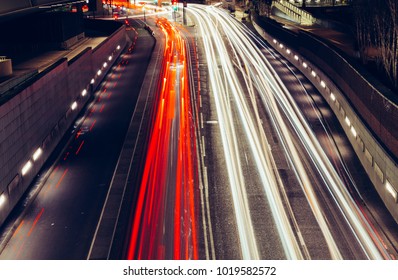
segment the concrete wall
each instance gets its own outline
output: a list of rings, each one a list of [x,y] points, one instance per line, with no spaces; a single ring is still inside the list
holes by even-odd
[[[397,223],[398,221],[398,206],[397,202],[398,180],[398,168],[396,160],[385,150],[372,131],[357,112],[363,107],[356,108],[357,103],[353,103],[344,91],[340,90],[340,84],[336,85],[336,82],[298,52],[285,43],[267,33],[254,21],[254,25],[259,34],[272,45],[273,45],[278,52],[299,69],[321,93],[332,109],[337,117],[354,149],[377,191]],[[289,47],[290,53],[286,52]],[[279,46],[282,42],[283,47]]]
[[[0,14],[11,12],[13,12],[24,9],[30,8],[36,6],[53,4],[61,2],[62,1],[56,0],[3,0],[1,1],[0,10]],[[63,1],[66,2],[73,2],[73,0],[69,0],[71,1]]]
[[[22,196],[54,149],[89,99],[91,88],[95,88],[103,78],[126,44],[125,29],[122,27],[95,49],[87,48],[75,58],[70,61],[62,59],[40,74],[30,85],[0,106],[0,226],[7,216]],[[33,154],[39,149],[43,150],[41,155],[35,162]],[[28,162],[33,166],[25,175],[22,171]],[[94,76],[96,80],[94,86],[90,86],[90,81]],[[76,101],[78,106],[72,111],[71,104]],[[81,93],[85,88],[89,91],[85,97]],[[102,73],[97,75],[97,68],[102,69]],[[103,67],[104,61],[107,61],[108,67]],[[111,54],[112,60],[108,60]]]
[[[373,78],[366,73],[360,72],[352,67],[350,63],[354,63],[339,55],[325,44],[310,35],[305,33],[300,34],[301,49],[300,51],[329,75],[341,89],[347,97],[350,102],[355,105],[355,109],[359,115],[374,134],[379,141],[394,158],[396,162],[398,158],[398,122],[396,121],[398,118],[398,96],[375,81],[369,83]]]
[[[94,73],[97,73],[101,68],[103,71],[103,63],[105,62],[109,63],[108,59],[110,55],[114,55],[115,54],[124,48],[126,40],[126,35],[123,27],[121,27],[120,32],[115,33],[109,37],[93,50],[92,55],[92,65]],[[99,79],[103,74],[99,75],[95,74],[94,78],[95,80],[94,87],[97,87],[101,79]],[[121,49],[117,50],[117,48],[119,45]]]
[[[288,45],[295,46],[297,50],[309,60],[320,67],[339,87],[351,103],[355,105],[355,109],[357,113],[386,151],[397,163],[398,159],[398,121],[398,96],[390,90],[382,85],[363,70],[356,70],[361,67],[352,67],[356,62],[344,57],[336,50],[321,40],[305,32],[295,33],[283,28],[278,24],[273,24],[270,22],[259,19],[257,24],[266,26],[267,33],[277,38]]]
[[[11,12],[22,9],[28,8],[32,7],[31,6],[30,0],[15,0],[11,1],[2,1],[0,7],[0,14]]]

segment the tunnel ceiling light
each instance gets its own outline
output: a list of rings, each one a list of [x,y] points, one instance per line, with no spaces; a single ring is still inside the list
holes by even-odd
[[[119,44],[117,47],[117,50],[121,50],[119,49],[121,48]]]
[[[330,96],[333,101],[337,100],[336,99],[335,95],[332,93],[330,93]]]
[[[91,79],[90,83],[93,84],[94,84],[95,80],[94,78],[92,79]]]
[[[102,71],[100,70],[98,70],[97,74],[98,76],[101,75]]]
[[[397,200],[397,192],[392,186],[388,180],[386,180],[386,190],[392,195],[395,200],[396,202]]]
[[[312,71],[311,73],[313,77],[317,77],[315,76],[317,75],[315,71]]]
[[[274,38],[273,41],[276,45],[277,41],[276,38],[275,40]]]
[[[298,60],[299,58],[296,54],[294,57],[295,60]]]
[[[42,154],[42,149],[39,147],[34,153],[32,157],[34,161],[37,161]]]
[[[109,56],[108,60],[111,61],[112,60],[112,56]]]
[[[77,102],[76,101],[72,103],[71,108],[73,110],[75,110],[77,107]]]
[[[29,171],[32,167],[32,162],[30,161],[28,161],[23,167],[21,171],[22,176],[23,176],[29,172]]]
[[[279,47],[282,48],[285,46],[282,44],[280,44]]]
[[[286,51],[289,55],[291,53],[290,49],[287,49]]]
[[[81,94],[83,97],[87,94],[87,90],[85,89],[84,89]]]
[[[320,84],[324,89],[326,86],[325,82],[323,81],[321,81]]]
[[[302,64],[304,68],[307,68],[308,66],[306,62],[302,62],[304,63]]]
[[[107,67],[107,62],[104,62],[103,65],[104,68]]]

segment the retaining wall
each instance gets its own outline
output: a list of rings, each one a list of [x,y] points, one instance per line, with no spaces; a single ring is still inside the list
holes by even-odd
[[[398,206],[397,202],[398,190],[398,169],[396,155],[388,151],[386,147],[396,148],[392,150],[397,153],[398,146],[390,146],[398,141],[397,132],[398,119],[396,103],[390,100],[379,92],[369,83],[365,81],[362,75],[354,70],[341,56],[339,60],[333,61],[333,57],[327,56],[334,50],[321,51],[328,47],[324,45],[319,51],[317,56],[307,48],[298,52],[288,45],[296,46],[293,33],[279,29],[275,26],[270,27],[264,22],[259,24],[255,18],[253,24],[260,35],[272,45],[283,56],[294,65],[311,81],[328,103],[340,122],[349,140],[378,193],[397,223],[398,221]],[[326,73],[323,71],[326,63],[330,63]],[[264,30],[278,31],[272,35]],[[307,37],[306,44],[310,44],[311,37]],[[287,43],[281,40],[280,38],[286,39]],[[344,77],[347,81],[341,82]],[[357,82],[357,86],[351,87]],[[386,143],[379,141],[383,139]],[[342,69],[346,71],[336,71]]]
[[[83,51],[73,59],[69,61],[65,58],[61,59],[39,74],[21,91],[15,94],[0,106],[0,225],[1,225],[33,180],[43,165],[76,118],[93,93],[93,89],[99,84],[126,45],[125,29],[123,25],[102,43],[94,49],[88,48]],[[107,62],[107,66],[103,66],[104,62]],[[83,96],[84,89],[87,93]],[[102,71],[98,75],[98,70]]]

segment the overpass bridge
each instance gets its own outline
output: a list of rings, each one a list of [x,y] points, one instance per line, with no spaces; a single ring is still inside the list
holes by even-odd
[[[83,4],[88,3],[90,10],[94,9],[95,10],[99,9],[102,5],[102,0],[89,0],[88,2],[85,0],[65,0],[61,1],[49,0],[14,0],[12,1],[3,1],[0,5],[0,23],[4,22],[8,20],[27,15],[31,14],[45,11],[62,7],[62,6],[71,5]]]
[[[49,7],[56,5],[62,5],[74,3],[78,3],[87,2],[83,0],[69,0],[64,1],[44,0],[14,0],[12,1],[3,1],[0,5],[0,16],[10,13],[22,13],[31,12],[38,9]]]
[[[66,0],[62,1],[46,0],[14,0],[12,1],[2,1],[1,5],[0,6],[0,15],[5,15],[3,14],[11,13],[20,12],[28,10],[44,8],[49,7],[56,5],[62,5],[69,4],[87,2],[83,0]]]

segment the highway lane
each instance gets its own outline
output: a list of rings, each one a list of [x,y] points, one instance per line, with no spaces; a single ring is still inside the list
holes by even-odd
[[[234,135],[244,135],[244,127],[240,126],[239,113],[233,103],[231,95],[224,96],[224,93],[235,91],[243,92],[242,87],[238,84],[239,78],[235,76],[230,77],[225,74],[228,70],[230,75],[234,75],[227,57],[222,54],[230,52],[223,44],[220,34],[215,33],[214,28],[218,24],[205,16],[203,20],[194,19],[205,30],[199,30],[198,35],[203,41],[199,39],[199,55],[206,58],[205,62],[208,66],[208,75],[201,73],[200,77],[210,85],[206,93],[205,86],[201,87],[203,93],[200,98],[201,118],[205,141],[203,145],[205,149],[207,172],[209,176],[210,209],[214,227],[214,243],[216,247],[216,257],[229,259],[250,258],[285,258],[282,243],[280,242],[278,230],[273,220],[270,208],[264,196],[260,177],[250,150],[250,144],[246,137],[234,137]],[[250,212],[248,199],[258,211]],[[253,224],[250,215],[256,212],[256,219],[257,223]],[[237,244],[237,240],[244,244],[242,250]],[[225,129],[219,129],[219,125],[226,125]],[[257,239],[265,241],[260,243],[256,242]],[[210,45],[203,47],[202,42]],[[238,212],[239,216],[235,217],[234,212]],[[219,81],[225,81],[225,84],[217,83]],[[230,80],[236,84],[229,85]],[[218,81],[211,80],[216,77]]]
[[[10,239],[0,255],[0,259],[86,259],[87,255],[113,172],[138,95],[148,61],[151,54],[152,37],[145,30],[138,30],[140,36],[133,30],[129,32],[136,47],[122,56],[107,77],[96,94],[96,99],[89,105],[86,113],[76,123],[76,129],[58,161],[54,163],[53,169],[46,180],[35,198],[15,225]]]
[[[294,93],[292,96],[305,117],[311,128],[315,133],[325,153],[335,168],[365,218],[375,230],[376,237],[380,241],[379,245],[384,247],[387,253],[392,259],[396,259],[397,255],[396,251],[398,238],[398,226],[394,221],[388,210],[385,207],[362,166],[341,126],[324,99],[322,97],[302,74],[278,53],[268,46],[262,51],[270,63],[279,75],[289,91]],[[347,252],[347,258],[352,258],[359,257]],[[341,247],[351,248],[352,244],[347,244]],[[323,188],[318,188],[320,192],[324,192]],[[335,227],[339,226],[337,222]]]
[[[185,41],[173,25],[167,19],[161,18],[157,20],[157,25],[165,36],[165,46],[160,81],[157,94],[158,98],[155,102],[147,153],[141,182],[137,200],[134,206],[135,212],[133,216],[131,234],[127,258],[132,259],[198,259],[198,248],[196,195],[197,183],[195,131],[192,119],[187,57]]]
[[[286,258],[384,258],[389,257],[377,234],[345,187],[347,177],[340,178],[336,171],[336,166],[331,163],[307,121],[278,76],[258,49],[258,44],[263,48],[255,37],[247,37],[248,31],[222,11],[211,8],[202,8],[196,6],[190,10],[199,26],[204,45],[213,92],[217,109],[217,115],[223,139],[223,146],[232,193],[237,190],[242,194],[243,201],[235,196],[234,207],[241,245],[243,258],[256,258],[256,241],[247,221],[251,219],[249,206],[245,199],[245,184],[242,180],[240,162],[236,146],[235,128],[232,119],[242,120],[245,133],[249,139],[251,151],[263,184],[268,184],[264,189],[276,223]],[[277,166],[272,153],[267,152],[269,144],[263,129],[264,111],[271,121],[276,140],[282,148],[289,168],[273,173]],[[307,218],[292,211],[292,204],[288,203],[287,209],[282,208],[291,200],[292,191],[286,194],[287,185],[284,173],[290,170],[298,183],[295,192],[307,206]],[[309,233],[303,238],[301,229],[308,229],[308,225],[315,227],[319,237],[313,239],[314,233]],[[228,50],[220,39],[214,39],[220,37],[219,30],[226,34],[227,40],[232,51]],[[335,150],[335,142],[329,137],[330,133],[326,129],[324,134],[331,147]],[[233,71],[239,72],[245,87],[234,84],[239,79]],[[333,217],[329,213],[330,208],[338,229],[324,217]],[[230,114],[234,107],[229,105],[236,102],[238,108],[235,117]],[[327,189],[326,197],[318,194],[320,189]],[[231,53],[233,63],[227,59],[224,53]],[[269,192],[275,186],[279,186],[279,189]],[[222,68],[223,74],[219,73],[218,68]],[[294,227],[295,233],[288,228]],[[326,256],[321,252],[330,252]],[[218,51],[219,56],[213,54]],[[312,245],[307,248],[306,243]],[[324,122],[320,117],[319,122]],[[348,244],[349,249],[344,248]],[[240,225],[242,220],[246,221]],[[215,95],[220,94],[221,98]]]
[[[340,189],[348,195],[347,200],[353,203],[352,210],[358,214],[359,219],[363,224],[363,229],[367,230],[372,240],[382,256],[381,257],[387,259],[396,259],[397,253],[396,249],[398,227],[379,197],[358,159],[337,119],[333,114],[326,102],[303,75],[271,48],[259,40],[259,44],[268,60],[290,92],[294,93],[292,97],[308,123],[311,129],[315,134],[324,153],[336,171],[341,180]],[[349,209],[344,209],[345,213],[341,216],[335,214],[328,217],[330,225],[334,229],[336,238],[340,242],[339,246],[345,259],[374,258],[378,255],[374,252],[370,252],[370,248],[363,248],[361,243],[364,239],[357,243],[340,237],[349,235],[353,229],[343,225],[339,220],[347,217]],[[327,213],[337,213],[342,211],[340,202],[334,205],[323,198],[334,192],[328,184],[325,188],[318,182],[315,186],[320,194],[320,198],[324,200]],[[365,233],[355,233],[354,238],[364,238]],[[307,172],[311,174],[310,167]],[[360,252],[365,253],[364,257]],[[356,231],[361,230],[356,227]]]

